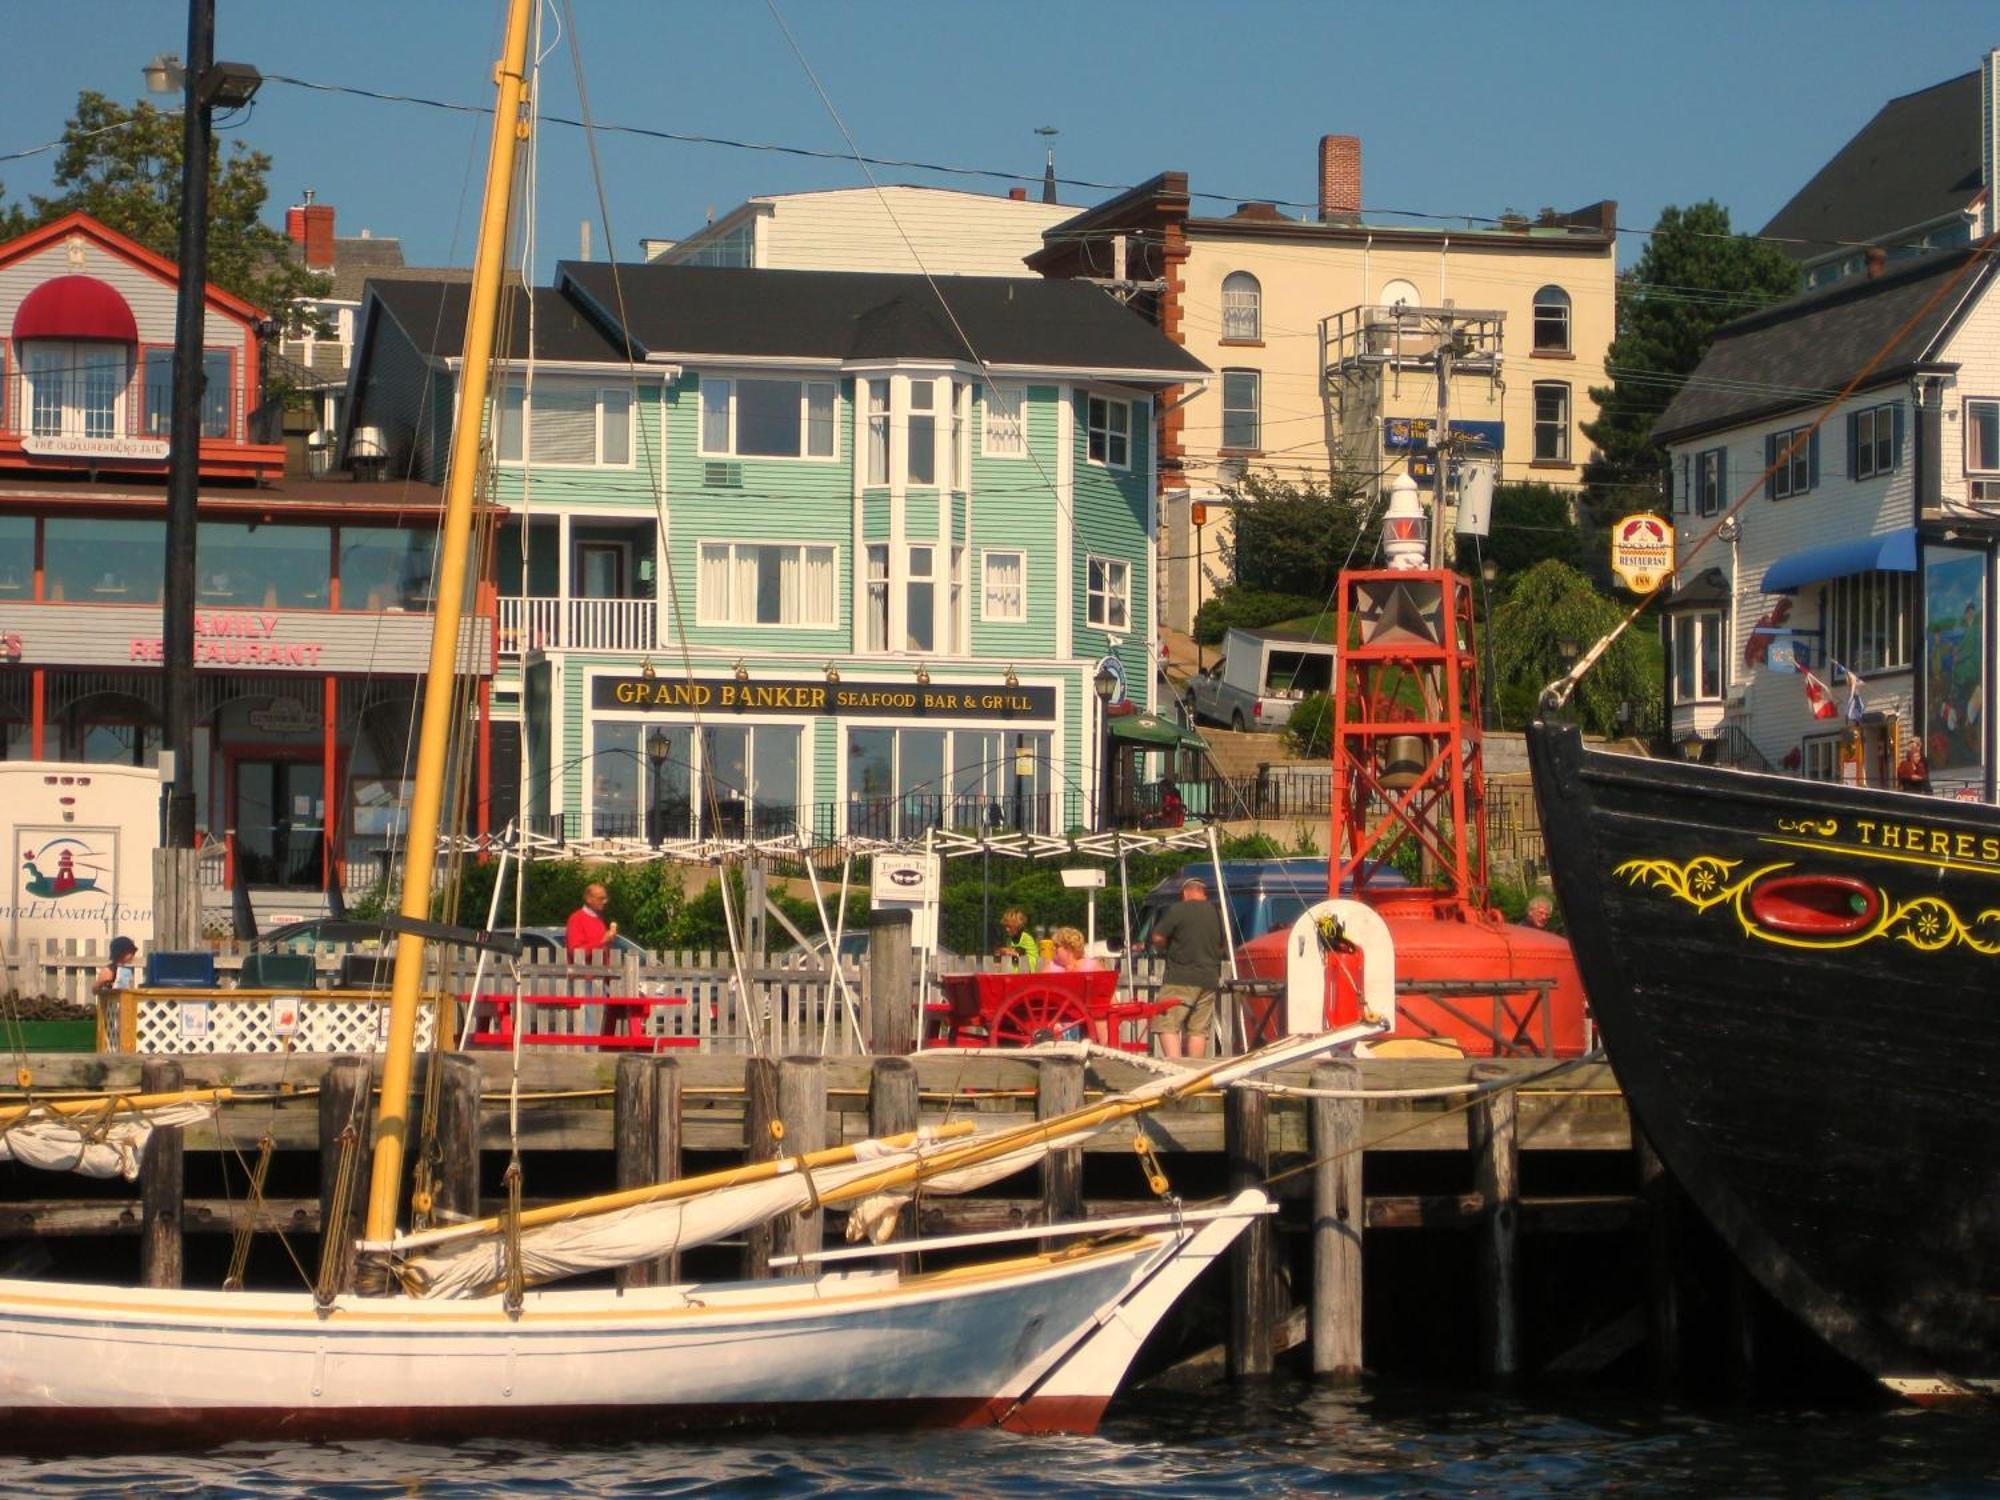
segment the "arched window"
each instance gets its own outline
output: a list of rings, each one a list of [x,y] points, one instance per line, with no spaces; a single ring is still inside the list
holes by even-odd
[[[1534,296],[1533,329],[1533,348],[1535,352],[1571,352],[1571,298],[1561,287],[1548,285],[1539,289]]]
[[[1261,339],[1261,288],[1256,276],[1239,270],[1225,277],[1222,284],[1222,337],[1227,340],[1255,341]]]

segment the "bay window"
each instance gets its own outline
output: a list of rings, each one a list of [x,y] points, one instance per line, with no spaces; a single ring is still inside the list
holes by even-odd
[[[889,562],[890,548],[884,544],[871,544],[866,547],[867,586],[865,649],[871,652],[888,651],[889,633]]]
[[[905,649],[916,652],[931,652],[934,648],[935,548],[929,545],[912,545],[906,551],[905,606]]]
[[[937,484],[935,390],[935,381],[927,380],[910,380],[906,462],[906,482],[913,486],[931,486]]]
[[[890,387],[887,380],[874,379],[867,381],[867,443],[866,484],[879,486],[888,484],[889,462]]]

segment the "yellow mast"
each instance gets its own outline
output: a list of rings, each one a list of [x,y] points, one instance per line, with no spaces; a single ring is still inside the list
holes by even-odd
[[[502,279],[517,145],[527,136],[531,120],[523,108],[531,0],[510,0],[502,59],[496,70],[497,96],[474,269],[444,511],[431,646],[407,838],[401,915],[426,920],[446,776],[446,762],[476,483]],[[424,939],[404,932],[397,939],[388,1037],[374,1137],[374,1159],[364,1233],[369,1240],[387,1240],[394,1232],[407,1137]]]

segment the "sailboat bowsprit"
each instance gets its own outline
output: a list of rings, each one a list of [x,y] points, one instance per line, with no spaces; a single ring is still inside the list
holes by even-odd
[[[1528,747],[1551,866],[1593,1010],[1631,1107],[1672,1172],[1746,1266],[1786,1308],[1891,1389],[1921,1400],[2000,1391],[2000,1036],[1994,1009],[2000,962],[2000,814],[1992,806],[1589,751],[1573,727],[1531,724]]]

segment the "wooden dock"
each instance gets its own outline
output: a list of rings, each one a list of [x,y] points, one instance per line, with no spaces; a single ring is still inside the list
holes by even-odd
[[[1172,1195],[1192,1203],[1240,1185],[1266,1183],[1282,1205],[1238,1244],[1218,1358],[1239,1379],[1265,1375],[1289,1348],[1325,1376],[1398,1361],[1399,1346],[1450,1332],[1462,1347],[1459,1372],[1504,1381],[1527,1374],[1588,1375],[1649,1346],[1662,1379],[1679,1369],[1678,1298],[1686,1278],[1676,1217],[1647,1207],[1663,1193],[1608,1066],[1545,1060],[1375,1059],[1326,1063],[1273,1077],[1276,1088],[1207,1096],[1124,1125],[978,1196],[920,1199],[913,1215],[925,1234],[1031,1225],[1078,1212],[1097,1217],[1158,1208],[1136,1140],[1143,1135]],[[517,1134],[509,1136],[510,1057],[494,1053],[449,1054],[440,1064],[439,1207],[470,1215],[497,1203],[501,1169],[519,1151],[530,1201],[545,1201],[773,1153],[772,1119],[783,1121],[786,1151],[959,1119],[997,1126],[1050,1115],[1153,1076],[1137,1062],[1111,1057],[944,1054],[762,1058],[694,1052],[662,1057],[539,1051],[520,1061]],[[212,1124],[156,1134],[140,1184],[98,1183],[0,1167],[0,1266],[30,1241],[57,1263],[89,1242],[115,1275],[121,1236],[140,1240],[138,1273],[148,1284],[178,1285],[189,1262],[214,1263],[225,1235],[277,1240],[308,1267],[318,1252],[290,1242],[319,1235],[342,1126],[364,1116],[371,1058],[291,1054],[192,1055],[150,1060],[115,1054],[45,1054],[30,1059],[38,1095],[150,1088],[173,1082],[247,1092]],[[709,1250],[693,1274],[772,1274],[769,1257],[838,1238],[842,1216],[830,1212],[754,1234],[746,1246]],[[245,1192],[247,1173],[268,1137],[272,1161],[261,1202]],[[662,1261],[619,1273],[626,1285],[668,1280],[678,1269]]]

